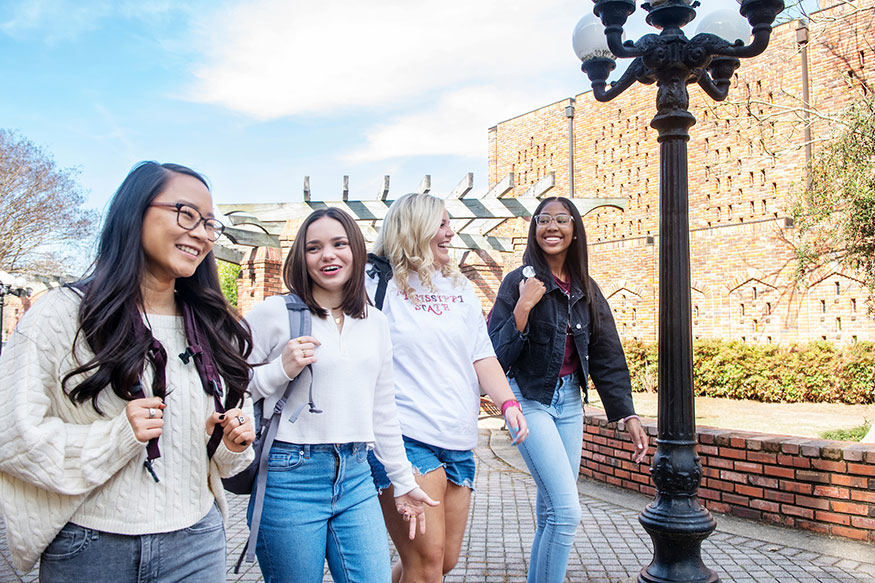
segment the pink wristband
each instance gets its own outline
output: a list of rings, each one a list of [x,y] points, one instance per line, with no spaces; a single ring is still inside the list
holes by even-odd
[[[509,399],[502,403],[501,408],[501,412],[504,417],[506,410],[510,407],[515,407],[521,410],[521,407],[518,401],[514,399]]]

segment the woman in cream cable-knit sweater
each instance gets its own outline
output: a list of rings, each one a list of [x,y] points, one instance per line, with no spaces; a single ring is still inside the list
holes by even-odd
[[[224,227],[212,217],[212,198],[202,176],[180,165],[145,162],[133,168],[112,199],[91,274],[79,283],[45,295],[23,318],[0,358],[0,423],[5,433],[0,445],[0,499],[15,567],[27,571],[40,558],[40,582],[223,581],[225,576],[224,497],[219,477],[237,473],[249,463],[254,435],[249,415],[240,409],[249,376],[250,335],[221,296],[212,247]],[[191,308],[192,320],[201,330],[225,385],[225,415],[216,414],[213,396],[207,394],[193,362],[186,364],[178,356],[188,345],[182,313],[185,305]],[[206,445],[217,423],[224,432],[211,458]]]

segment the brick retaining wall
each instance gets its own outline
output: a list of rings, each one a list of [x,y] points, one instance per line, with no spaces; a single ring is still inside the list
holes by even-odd
[[[697,429],[703,473],[699,494],[701,502],[713,511],[764,522],[875,543],[875,445],[804,438],[703,427]],[[632,446],[621,424],[610,424],[602,412],[586,412],[580,475],[652,496],[656,493],[649,475],[650,456],[641,465],[631,462]],[[651,451],[655,451],[657,427],[655,421],[643,419],[643,424],[650,437]]]

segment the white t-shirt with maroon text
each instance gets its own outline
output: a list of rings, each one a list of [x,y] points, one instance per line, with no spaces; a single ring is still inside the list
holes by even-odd
[[[416,274],[410,274],[409,281],[414,297],[409,298],[398,289],[393,278],[388,283],[382,311],[389,318],[395,374],[395,395],[402,434],[422,442],[447,449],[468,450],[476,447],[480,389],[473,362],[495,355],[488,334],[480,301],[467,278],[454,285],[453,280],[436,273],[432,280],[435,291],[424,288]],[[366,277],[366,286],[371,299],[375,294],[378,279]]]

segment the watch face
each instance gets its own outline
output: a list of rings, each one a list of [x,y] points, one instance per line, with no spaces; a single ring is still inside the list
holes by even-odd
[[[522,273],[523,277],[527,278],[531,278],[535,276],[536,275],[535,271],[533,267],[529,265],[523,267]]]

